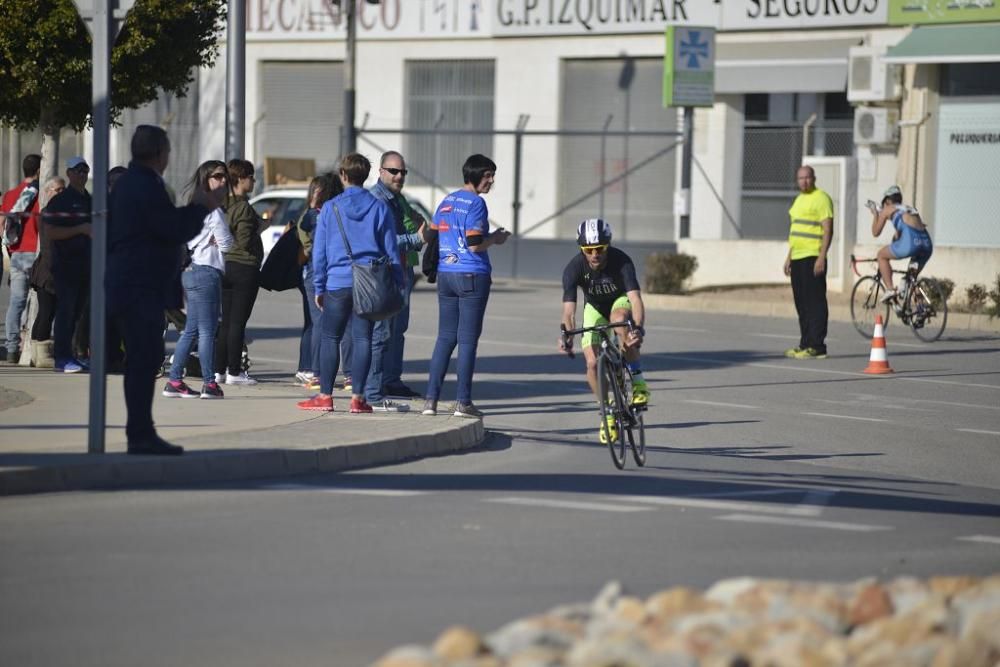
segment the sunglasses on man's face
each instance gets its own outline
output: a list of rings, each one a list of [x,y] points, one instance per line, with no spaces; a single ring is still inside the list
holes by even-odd
[[[408,173],[407,169],[392,168],[388,168],[382,167],[383,170],[394,176],[401,174],[405,177]]]
[[[587,246],[581,246],[581,249],[584,254],[591,255],[597,255],[602,254],[607,251],[608,245],[604,244],[605,245]]]

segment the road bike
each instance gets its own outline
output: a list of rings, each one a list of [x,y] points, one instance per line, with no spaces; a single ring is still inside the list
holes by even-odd
[[[602,436],[607,443],[615,466],[619,469],[624,469],[626,459],[625,442],[627,438],[635,462],[640,467],[645,464],[645,439],[643,415],[646,406],[633,405],[633,377],[625,361],[614,330],[618,328],[626,328],[630,331],[635,327],[631,321],[626,321],[568,330],[562,325],[563,344],[569,356],[573,359],[572,336],[592,332],[600,339],[600,349],[598,355],[598,377],[599,393],[602,398],[600,409]]]
[[[851,265],[856,275],[861,276],[853,288],[851,298],[851,315],[854,326],[863,336],[869,339],[873,337],[876,316],[881,314],[884,326],[888,328],[890,309],[894,311],[904,325],[909,326],[917,337],[926,342],[937,341],[944,332],[948,312],[945,292],[938,281],[929,277],[918,277],[920,266],[918,262],[910,262],[906,271],[893,269],[893,273],[900,275],[898,296],[888,301],[883,301],[887,289],[880,276],[876,259],[858,259],[851,255]],[[862,275],[858,270],[858,263],[875,263],[873,275]]]

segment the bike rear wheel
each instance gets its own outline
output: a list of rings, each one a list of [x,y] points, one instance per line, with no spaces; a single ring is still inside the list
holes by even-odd
[[[890,304],[880,302],[885,292],[881,283],[871,276],[864,276],[857,281],[853,287],[851,301],[851,311],[852,321],[857,331],[867,339],[873,338],[876,316],[881,314],[884,328],[888,328]]]
[[[938,282],[931,278],[922,278],[911,288],[906,305],[908,311],[910,325],[915,335],[925,342],[933,342],[939,339],[943,333],[947,322],[947,306],[945,293]]]
[[[599,392],[601,399],[601,426],[610,451],[613,462],[618,469],[623,469],[625,464],[625,449],[624,396],[613,364],[604,356],[600,356],[598,365],[599,385]],[[613,423],[613,432],[609,432],[609,427]]]

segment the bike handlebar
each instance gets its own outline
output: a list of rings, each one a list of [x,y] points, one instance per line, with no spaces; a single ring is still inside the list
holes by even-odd
[[[564,348],[571,359],[575,357],[572,347],[572,337],[576,335],[581,335],[588,332],[592,332],[605,333],[607,330],[617,328],[627,328],[630,332],[639,328],[634,325],[631,319],[622,322],[618,322],[578,328],[571,330],[566,329],[564,324],[560,324]]]

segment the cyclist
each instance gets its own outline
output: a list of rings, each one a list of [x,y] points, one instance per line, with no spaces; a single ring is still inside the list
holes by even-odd
[[[577,287],[582,288],[585,296],[583,315],[584,327],[633,320],[635,328],[623,336],[623,355],[633,376],[633,405],[647,405],[650,395],[640,367],[640,348],[643,337],[644,307],[634,265],[627,253],[610,246],[612,237],[611,226],[602,219],[588,219],[579,224],[577,238],[581,252],[570,260],[563,273],[563,303],[562,324],[569,330],[576,328]],[[599,391],[597,365],[599,338],[591,332],[583,334],[581,343],[586,361],[586,374],[588,383],[598,401],[604,400]],[[572,349],[572,337],[568,340],[560,339],[560,350],[569,355]],[[600,433],[601,442],[607,442],[606,429],[602,426]],[[610,417],[607,430],[612,430],[613,423]]]
[[[909,257],[918,264],[918,274],[929,259],[933,251],[932,241],[918,211],[914,208],[904,204],[901,189],[893,184],[884,193],[880,207],[876,207],[873,202],[868,201],[868,208],[873,213],[872,228],[873,236],[879,237],[887,221],[891,221],[894,228],[893,242],[880,248],[877,254],[880,274],[887,289],[882,302],[892,301],[899,293],[893,286],[891,259],[903,259]]]

